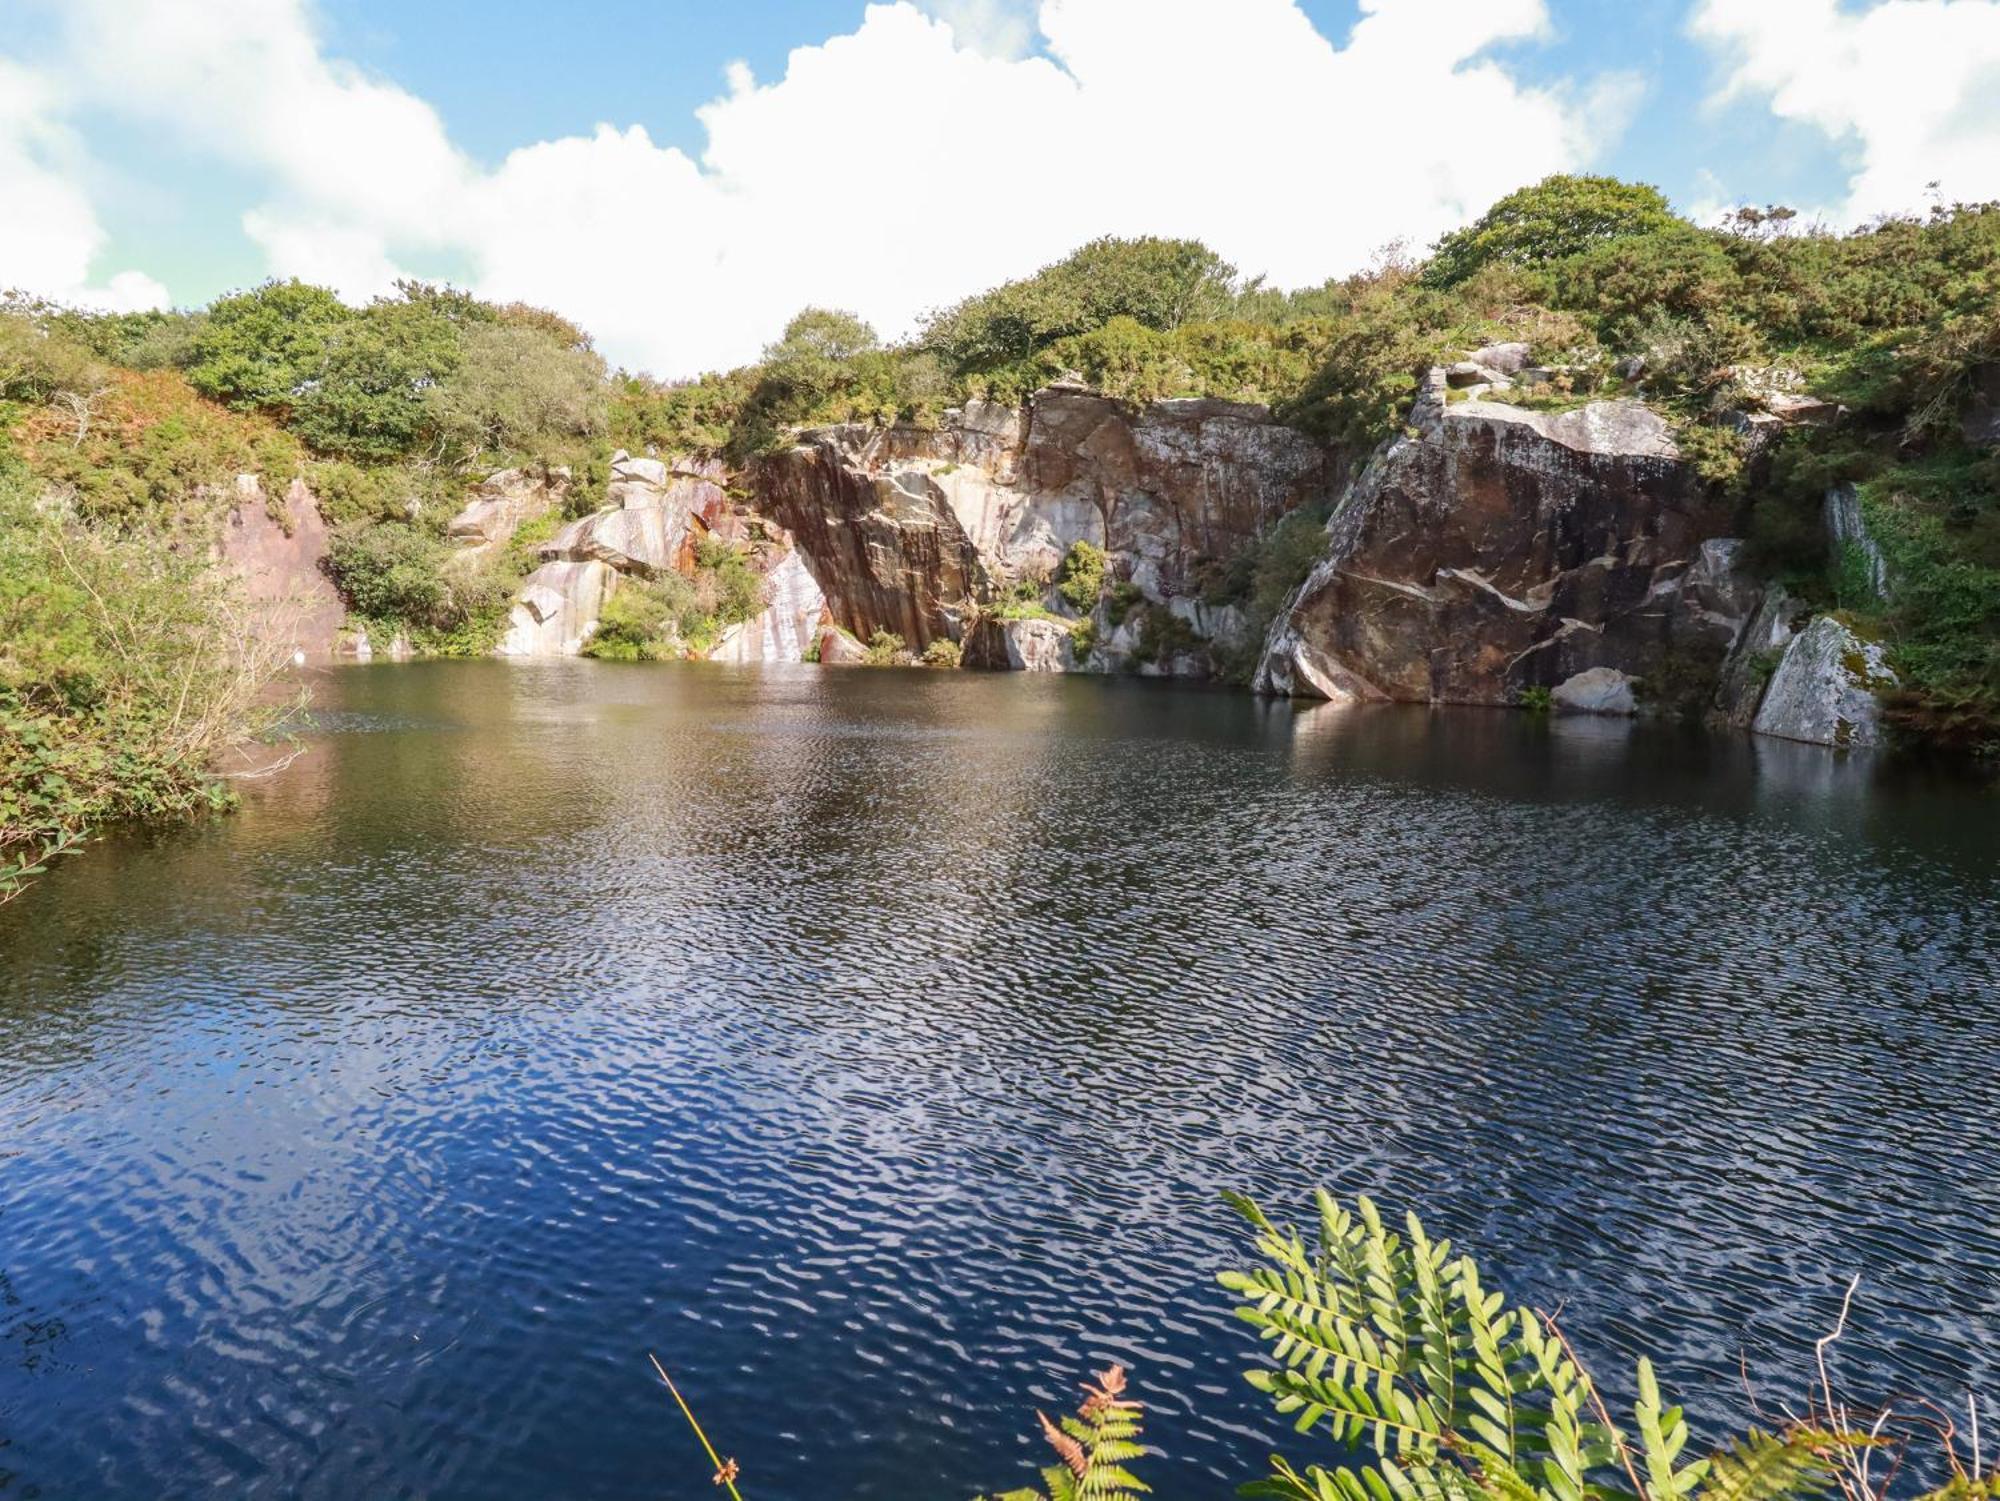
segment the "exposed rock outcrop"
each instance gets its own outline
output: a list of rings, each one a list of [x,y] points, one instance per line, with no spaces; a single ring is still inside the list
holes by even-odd
[[[731,498],[718,460],[637,458],[621,451],[612,460],[606,507],[570,522],[537,549],[543,564],[522,583],[498,654],[522,657],[576,655],[597,629],[604,604],[624,580],[695,572],[701,543],[709,537],[745,548],[765,581],[766,606],[756,615],[727,629],[708,656],[732,662],[799,661],[810,648],[825,610],[816,580],[792,550],[789,537]]]
[[[1881,741],[1876,693],[1897,683],[1878,643],[1861,641],[1846,625],[1828,615],[1816,618],[1790,642],[1769,683],[1755,717],[1754,728],[1760,734],[1836,747],[1873,747]]]
[[[284,494],[280,520],[274,516],[262,483],[255,474],[237,475],[233,503],[223,526],[218,549],[223,565],[241,576],[252,613],[251,630],[311,662],[334,658],[347,612],[325,568],[329,533],[312,494],[302,480],[294,479]]]
[[[1217,400],[1161,401],[1136,411],[1072,384],[1039,391],[1023,409],[972,401],[936,429],[836,427],[805,433],[795,447],[761,462],[750,479],[760,508],[792,533],[825,592],[833,618],[860,638],[888,629],[919,649],[939,637],[959,638],[998,589],[1021,580],[1049,580],[1076,542],[1087,541],[1108,551],[1114,574],[1158,604],[1194,600],[1200,565],[1226,557],[1296,506],[1324,499],[1345,472],[1339,454],[1272,420],[1264,407]],[[1198,635],[1207,617],[1182,617]]]
[[[979,620],[965,638],[963,664],[968,667],[1046,673],[1062,673],[1075,670],[1071,648],[1074,627],[1065,622],[1044,617],[1005,620],[989,616]]]
[[[577,655],[595,629],[605,601],[617,584],[616,570],[602,560],[590,559],[547,561],[527,577],[510,612],[508,627],[496,654],[505,657],[551,657]]]
[[[1272,630],[1256,682],[1263,691],[1326,697],[1497,704],[1513,702],[1529,687],[1554,688],[1593,668],[1613,669],[1641,683],[1690,653],[1718,668],[1755,603],[1734,577],[1732,551],[1704,548],[1728,532],[1731,515],[1681,461],[1665,419],[1635,401],[1597,402],[1557,415],[1474,401],[1421,408],[1422,428],[1387,445],[1348,492],[1329,523],[1329,550]]]
[[[1887,575],[1884,556],[1868,528],[1862,512],[1857,488],[1850,483],[1829,488],[1824,499],[1823,518],[1836,569],[1845,568],[1850,554],[1856,562],[1872,595],[1879,597],[1885,591]]]
[[[824,594],[833,621],[863,640],[885,629],[918,650],[938,638],[957,639],[969,609],[986,589],[981,560],[935,480],[921,466],[895,467],[896,449],[910,440],[907,431],[835,427],[809,434],[796,446],[759,464],[754,481],[758,506],[791,534]]]
[[[461,547],[461,556],[469,560],[482,559],[504,549],[521,525],[564,503],[572,476],[567,468],[554,468],[544,472],[513,468],[495,472],[482,481],[467,502],[447,525],[447,536]]]

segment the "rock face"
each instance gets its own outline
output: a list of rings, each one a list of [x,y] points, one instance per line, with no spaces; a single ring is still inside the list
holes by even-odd
[[[1764,594],[1758,608],[1741,633],[1721,675],[1714,702],[1714,718],[1730,728],[1751,729],[1771,675],[1795,634],[1791,623],[1796,605],[1782,585],[1772,585]]]
[[[1343,699],[1384,698],[1418,702],[1505,704],[1532,686],[1553,689],[1599,667],[1644,682],[1681,657],[1697,656],[1716,669],[1755,606],[1755,594],[1734,577],[1732,550],[1707,546],[1722,539],[1732,517],[1681,462],[1665,420],[1637,402],[1597,402],[1556,416],[1474,400],[1449,407],[1419,403],[1420,431],[1388,444],[1351,488],[1329,523],[1329,551],[1273,627],[1255,683],[1265,692]]]
[[[325,569],[329,532],[304,481],[293,479],[284,496],[282,522],[273,517],[263,486],[256,475],[244,474],[236,477],[234,503],[225,523],[218,548],[223,565],[241,575],[252,612],[251,630],[312,662],[332,659],[336,654],[347,610]]]
[[[508,627],[496,654],[505,657],[551,657],[576,655],[594,631],[604,603],[616,586],[617,574],[607,563],[594,559],[578,561],[561,560],[544,563],[527,578],[510,613]]]
[[[498,471],[482,481],[460,512],[447,524],[447,536],[461,546],[461,556],[471,559],[484,558],[504,548],[522,524],[563,503],[572,477],[566,468],[555,468],[542,473],[516,468]]]
[[[1116,576],[1159,605],[1194,599],[1201,564],[1226,557],[1294,507],[1325,498],[1345,472],[1338,454],[1273,421],[1264,407],[1214,400],[1158,401],[1135,412],[1074,385],[1038,391],[1023,409],[974,400],[936,429],[836,427],[805,433],[796,447],[762,462],[750,478],[758,507],[791,532],[824,590],[833,619],[862,639],[887,629],[918,649],[943,635],[958,639],[999,588],[1024,579],[1048,580],[1079,540],[1107,549]]]
[[[815,641],[825,612],[825,599],[799,553],[788,550],[766,576],[766,607],[760,614],[728,628],[708,656],[708,660],[741,664],[802,662]]]
[[[1860,640],[1843,624],[1830,616],[1818,617],[1790,641],[1757,710],[1753,727],[1760,734],[1836,747],[1870,748],[1881,742],[1876,693],[1897,683],[1879,644]]]
[[[1868,530],[1861,508],[1858,491],[1851,483],[1830,488],[1824,498],[1823,517],[1836,568],[1844,568],[1851,553],[1873,595],[1880,597],[1886,588],[1886,563],[1880,548]]]
[[[941,490],[921,466],[893,467],[900,433],[845,427],[810,433],[798,446],[760,464],[754,480],[758,506],[793,536],[825,598],[832,620],[862,640],[881,630],[891,631],[916,650],[941,637],[954,639],[985,582],[979,558]]]
[[[621,451],[612,460],[606,507],[569,523],[537,549],[543,564],[521,584],[498,655],[515,657],[576,656],[595,632],[604,604],[624,580],[694,572],[700,544],[709,537],[745,548],[765,580],[766,606],[759,614],[726,630],[709,656],[733,662],[800,661],[811,645],[824,612],[824,601],[811,573],[798,558],[785,534],[731,500],[719,461],[634,457]],[[488,512],[468,507],[454,533],[479,540]],[[504,476],[496,476],[482,488],[495,489]]]
[[[1074,670],[1071,646],[1073,627],[1066,623],[1049,618],[1003,619],[985,617],[968,633],[964,646],[964,666],[980,668],[1045,673],[1064,673]]]

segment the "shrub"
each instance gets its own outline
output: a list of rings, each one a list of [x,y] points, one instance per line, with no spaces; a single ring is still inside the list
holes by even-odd
[[[311,379],[293,398],[288,425],[319,453],[355,460],[386,462],[413,452],[425,440],[431,423],[426,398],[457,371],[462,360],[458,327],[434,300],[381,299],[359,313],[348,316],[329,330]]]
[[[114,821],[184,818],[221,808],[230,798],[216,765],[231,747],[280,730],[301,701],[267,691],[289,658],[282,631],[262,631],[236,580],[149,527],[136,525],[113,531],[33,507],[28,477],[12,467],[0,473],[0,903],[15,897],[52,854],[73,848],[92,831]]]
[[[958,668],[962,661],[962,649],[959,643],[945,637],[939,637],[930,642],[922,654],[921,661],[924,666],[939,668]]]
[[[1057,574],[1056,587],[1061,597],[1078,612],[1086,614],[1094,610],[1104,591],[1106,577],[1107,555],[1104,549],[1086,540],[1078,540],[1070,548],[1063,559]]]
[[[867,660],[870,665],[884,666],[895,665],[908,660],[904,638],[885,629],[877,629],[867,645]]]
[[[337,528],[329,541],[328,570],[353,612],[368,620],[401,625],[410,628],[450,628],[465,613],[444,568],[450,552],[439,539],[412,526],[396,524],[373,525],[357,521]]]
[[[423,393],[424,415],[434,426],[444,450],[464,462],[480,455],[506,455],[601,433],[607,424],[603,360],[588,349],[560,343],[534,323],[485,323],[468,326],[458,336],[459,350],[455,371]]]
[[[1022,361],[1060,340],[1088,333],[1122,317],[1157,332],[1170,332],[1184,325],[1223,316],[1234,302],[1238,286],[1234,268],[1198,241],[1149,238],[1127,240],[1105,237],[1032,275],[976,296],[933,316],[919,337],[922,347],[938,352],[948,367],[960,372],[992,370]]]
[[[709,619],[701,609],[694,583],[675,572],[652,579],[627,579],[605,602],[597,629],[584,648],[585,655],[609,661],[666,660],[680,655],[684,636],[697,633],[701,621]]]

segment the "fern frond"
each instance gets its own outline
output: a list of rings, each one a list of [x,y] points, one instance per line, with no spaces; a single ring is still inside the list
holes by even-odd
[[[1689,1439],[1681,1407],[1664,1407],[1651,1361],[1641,1358],[1638,1364],[1639,1395],[1633,1411],[1639,1436],[1648,1501],[1678,1501],[1692,1491],[1708,1473],[1710,1462],[1701,1458],[1681,1466],[1677,1462]]]
[[[1474,1261],[1429,1236],[1417,1215],[1407,1215],[1402,1234],[1389,1230],[1372,1200],[1358,1197],[1351,1213],[1322,1192],[1318,1197],[1319,1245],[1313,1250],[1246,1199],[1231,1199],[1253,1228],[1262,1264],[1218,1279],[1240,1299],[1235,1312],[1266,1341],[1272,1365],[1248,1376],[1300,1433],[1324,1429],[1338,1442],[1371,1451],[1375,1468],[1273,1472],[1279,1495],[1301,1484],[1315,1501],[1610,1501],[1628,1493],[1625,1445],[1557,1333],[1483,1288]],[[1678,1413],[1657,1406],[1662,1453],[1686,1442]],[[1645,1501],[1685,1501],[1698,1473],[1679,1489]]]
[[[1836,1433],[1798,1427],[1776,1435],[1754,1428],[1710,1461],[1706,1482],[1700,1490],[1701,1501],[1787,1501],[1824,1494],[1836,1476],[1836,1462],[1832,1455],[1851,1443]]]

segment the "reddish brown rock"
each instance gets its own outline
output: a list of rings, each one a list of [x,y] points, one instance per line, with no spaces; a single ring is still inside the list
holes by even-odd
[[[1637,402],[1599,402],[1558,416],[1472,401],[1430,413],[1418,435],[1399,438],[1379,454],[1334,513],[1327,554],[1274,627],[1256,681],[1262,691],[1320,697],[1505,704],[1530,687],[1556,688],[1592,668],[1613,668],[1641,683],[1718,669],[1755,604],[1754,592],[1732,590],[1708,574],[1727,569],[1732,553],[1703,547],[1728,532],[1732,513],[1681,463],[1665,421]]]
[[[242,577],[252,610],[253,629],[261,636],[285,644],[311,662],[333,658],[347,611],[324,567],[329,533],[313,497],[302,480],[293,479],[285,494],[279,520],[273,513],[258,477],[246,474],[237,477],[235,502],[224,524],[219,549],[222,563]]]

